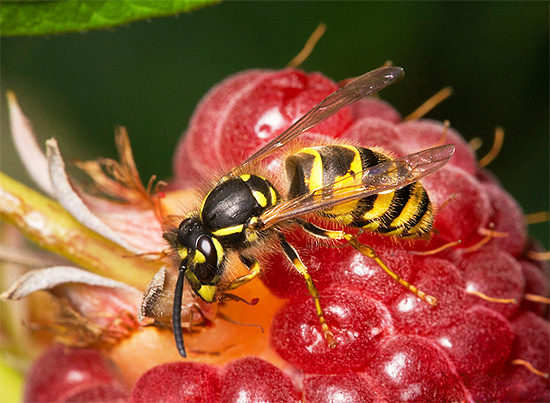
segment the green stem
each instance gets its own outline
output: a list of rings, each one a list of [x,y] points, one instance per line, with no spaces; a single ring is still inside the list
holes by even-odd
[[[125,249],[111,241],[104,238],[85,227],[56,202],[0,172],[0,218],[16,227],[29,239],[45,249],[64,256],[78,265],[94,273],[126,283],[139,289],[144,290],[154,274],[158,271],[161,265],[161,261],[147,261],[143,257],[133,256]]]

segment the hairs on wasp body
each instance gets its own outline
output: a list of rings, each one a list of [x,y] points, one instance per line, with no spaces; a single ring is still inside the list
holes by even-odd
[[[180,263],[174,298],[172,321],[178,352],[186,358],[181,322],[181,307],[184,282],[188,282],[195,294],[208,303],[220,300],[226,292],[249,282],[262,271],[256,255],[259,245],[268,240],[274,241],[298,273],[302,275],[314,303],[323,334],[330,348],[337,344],[324,315],[319,294],[309,273],[295,249],[285,238],[280,226],[288,224],[298,225],[311,235],[325,240],[344,240],[367,257],[371,258],[396,281],[430,305],[436,305],[437,301],[394,273],[377,255],[373,249],[359,242],[355,236],[343,230],[329,230],[307,221],[305,217],[314,213],[348,227],[400,238],[423,237],[431,231],[433,223],[433,209],[426,191],[418,181],[445,165],[454,153],[454,145],[438,146],[392,160],[381,153],[366,148],[348,145],[325,145],[303,148],[283,160],[287,179],[285,193],[279,192],[269,180],[252,172],[253,166],[308,130],[337,113],[341,109],[363,98],[374,94],[402,78],[405,74],[400,67],[388,66],[369,72],[334,92],[248,159],[221,178],[203,200],[200,209],[186,216],[177,229],[164,232],[164,237],[177,254]],[[236,254],[249,272],[227,283],[221,281],[229,267],[229,255]]]

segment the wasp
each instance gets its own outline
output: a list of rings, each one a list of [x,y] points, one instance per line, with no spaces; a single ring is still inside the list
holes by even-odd
[[[290,224],[300,226],[312,236],[328,240],[343,240],[365,255],[373,259],[395,280],[429,304],[436,305],[437,301],[394,273],[376,254],[372,248],[362,244],[347,228],[401,238],[423,237],[431,232],[434,219],[433,208],[427,193],[418,181],[445,165],[454,153],[454,145],[443,145],[394,159],[366,148],[349,145],[327,145],[303,148],[284,159],[287,182],[285,193],[281,192],[267,179],[254,173],[253,167],[308,130],[337,113],[341,109],[363,98],[374,94],[405,76],[402,68],[390,66],[380,68],[365,74],[334,92],[261,149],[220,179],[202,201],[200,209],[186,216],[177,228],[167,230],[163,236],[170,245],[179,264],[179,272],[175,288],[172,320],[176,344],[181,357],[186,357],[181,322],[181,307],[184,282],[188,282],[194,293],[208,303],[222,300],[225,293],[251,281],[262,271],[256,254],[266,242],[275,242],[293,266],[303,277],[314,303],[323,334],[330,347],[336,347],[336,341],[325,319],[319,294],[309,273],[296,250],[286,239],[282,229]],[[229,268],[230,255],[236,256],[248,270],[247,274],[228,282],[222,280]],[[325,229],[309,221],[314,213],[323,218],[343,225],[343,230]]]

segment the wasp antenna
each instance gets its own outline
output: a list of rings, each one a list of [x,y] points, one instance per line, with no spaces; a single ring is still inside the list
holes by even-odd
[[[181,308],[183,292],[184,274],[184,270],[180,268],[178,277],[174,293],[173,314],[172,320],[173,324],[173,331],[178,351],[183,358],[186,358],[186,352],[184,344],[182,328],[181,323]]]

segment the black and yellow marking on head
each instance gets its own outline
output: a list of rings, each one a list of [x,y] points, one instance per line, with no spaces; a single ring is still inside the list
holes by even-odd
[[[187,248],[182,246],[177,246],[177,251],[179,256],[182,260],[187,258],[188,254]]]
[[[202,251],[196,250],[192,256],[192,263],[196,265],[199,264],[203,264],[206,262],[206,258],[204,254],[201,252]]]
[[[196,275],[193,270],[187,269],[184,274],[186,278],[194,292],[206,302],[210,303],[214,301],[217,289],[217,284],[209,285],[211,284],[203,284]]]

